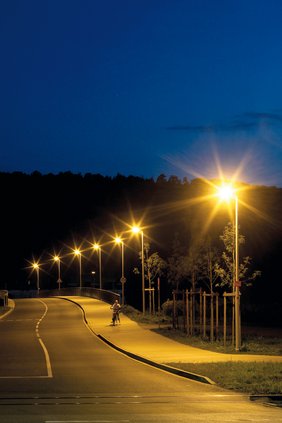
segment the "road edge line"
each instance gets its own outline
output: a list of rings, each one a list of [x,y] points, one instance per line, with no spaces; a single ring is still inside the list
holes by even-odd
[[[15,301],[11,299],[8,299],[8,307],[10,307],[10,309],[5,312],[5,313],[0,316],[0,320],[7,316],[12,312],[14,311],[15,305]]]
[[[47,377],[49,378],[53,378],[53,374],[52,369],[50,358],[48,351],[40,335],[39,330],[39,325],[46,315],[48,311],[48,307],[47,305],[42,299],[38,298],[37,299],[38,301],[42,303],[45,307],[45,311],[41,317],[37,322],[35,330],[37,338],[43,350],[45,356],[45,360],[47,371]]]

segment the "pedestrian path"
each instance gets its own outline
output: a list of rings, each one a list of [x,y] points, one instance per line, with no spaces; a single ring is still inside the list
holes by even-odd
[[[88,324],[95,334],[99,335],[120,349],[159,363],[196,363],[219,362],[237,361],[254,362],[282,362],[282,356],[254,355],[237,353],[235,354],[226,354],[213,352],[185,345],[156,333],[133,321],[121,313],[121,325],[112,326],[111,321],[112,312],[109,304],[103,302],[92,298],[84,297],[65,297],[78,304],[83,310]]]

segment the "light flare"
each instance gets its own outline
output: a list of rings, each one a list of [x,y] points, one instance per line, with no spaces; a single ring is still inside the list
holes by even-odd
[[[228,202],[232,199],[234,199],[236,195],[236,191],[233,186],[232,184],[222,183],[222,185],[221,186],[217,188],[217,193],[219,198],[223,201]]]

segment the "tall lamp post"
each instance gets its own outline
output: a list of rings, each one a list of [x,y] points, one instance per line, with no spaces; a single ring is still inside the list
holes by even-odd
[[[37,285],[36,283],[38,293],[39,295],[40,285],[39,273],[40,267],[39,269],[39,264],[35,262],[34,264],[33,262],[33,268],[36,272],[37,278]]]
[[[58,277],[57,282],[59,286],[59,290],[60,290],[62,281],[61,278],[61,265],[60,267],[61,260],[59,256],[55,255],[53,258],[53,259],[57,264],[58,273]]]
[[[98,252],[99,266],[99,285],[100,291],[102,288],[102,271],[101,254],[101,247],[98,243],[94,243],[93,245],[93,249]]]
[[[140,227],[136,226],[131,227],[131,231],[135,234],[140,234],[141,236],[141,258],[142,276],[142,309],[144,315],[145,313],[145,280],[144,261],[144,234]]]
[[[238,224],[238,197],[234,188],[232,185],[223,184],[222,186],[218,188],[218,194],[221,199],[228,202],[233,198],[235,205],[234,227],[235,237],[235,262],[233,278],[233,290],[235,302],[235,350],[239,351],[241,344],[241,323],[240,300],[240,288],[241,284],[239,280],[239,247]]]
[[[241,344],[241,323],[240,300],[240,288],[241,284],[239,280],[239,250],[238,227],[238,198],[235,194],[235,347],[236,351],[239,351]]]
[[[74,252],[75,256],[78,258],[79,264],[79,286],[81,290],[82,287],[82,270],[81,255],[81,251],[79,249],[75,249]]]
[[[126,281],[126,279],[124,275],[124,243],[120,237],[116,237],[114,240],[116,244],[121,245],[121,279],[120,279],[122,286],[122,307],[124,304],[124,285]]]

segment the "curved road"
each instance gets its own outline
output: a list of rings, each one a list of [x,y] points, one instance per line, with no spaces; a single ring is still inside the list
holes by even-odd
[[[17,300],[15,310],[0,322],[0,423],[75,423],[162,422],[252,422],[282,422],[282,409],[267,407],[251,403],[246,397],[217,388],[172,375],[133,360],[110,348],[94,335],[84,322],[80,308],[71,302],[55,298]]]

